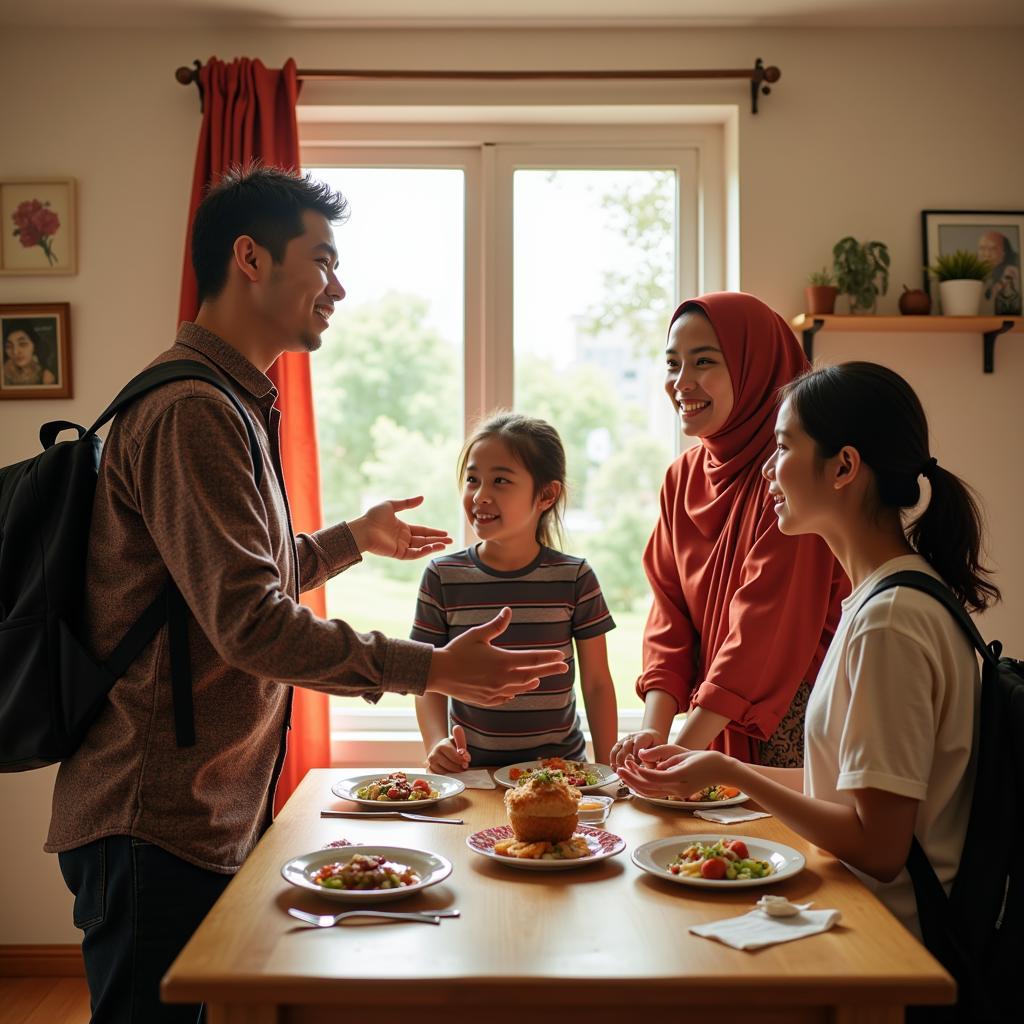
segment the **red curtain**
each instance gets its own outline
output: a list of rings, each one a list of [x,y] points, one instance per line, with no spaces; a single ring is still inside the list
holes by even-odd
[[[178,320],[193,320],[198,310],[196,282],[191,264],[191,223],[197,207],[208,187],[230,168],[254,161],[296,171],[300,168],[296,108],[299,85],[294,61],[289,59],[281,70],[267,69],[260,61],[243,58],[227,64],[211,57],[198,72],[204,111],[194,171]],[[307,353],[285,353],[268,372],[279,392],[283,470],[291,504],[293,525],[297,532],[313,532],[321,527],[319,475],[309,359]],[[275,810],[279,810],[309,769],[330,765],[329,711],[327,695],[295,687],[288,753],[277,792]],[[323,588],[302,595],[302,601],[321,617],[327,615]]]

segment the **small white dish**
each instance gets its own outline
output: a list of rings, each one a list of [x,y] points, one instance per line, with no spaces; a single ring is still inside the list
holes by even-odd
[[[578,816],[580,822],[592,825],[600,825],[607,821],[614,798],[599,794],[584,794],[579,801]]]
[[[282,877],[291,884],[329,899],[358,903],[378,902],[398,900],[442,881],[452,873],[452,865],[446,858],[430,852],[409,848],[389,846],[354,845],[346,848],[320,850],[293,858],[283,865],[281,871]],[[347,862],[354,854],[382,856],[397,863],[410,866],[422,878],[419,883],[394,889],[370,890],[347,890],[326,888],[311,879],[321,867],[334,862]]]
[[[656,877],[679,884],[705,888],[730,890],[772,884],[797,875],[805,866],[805,857],[793,848],[772,841],[746,836],[727,836],[731,840],[742,840],[746,845],[751,858],[768,861],[773,866],[773,873],[763,878],[745,879],[709,879],[672,873],[667,867],[685,848],[695,842],[713,843],[724,837],[721,833],[679,835],[646,843],[634,849],[631,855],[632,862],[642,870]]]
[[[625,841],[620,837],[602,829],[581,825],[576,828],[576,834],[582,835],[591,851],[591,856],[564,860],[549,860],[503,856],[494,851],[495,844],[501,840],[513,838],[514,834],[510,826],[499,826],[477,832],[467,838],[466,843],[474,852],[497,862],[513,867],[528,870],[553,871],[582,867],[621,853],[626,847]]]
[[[705,810],[738,805],[744,803],[750,799],[748,795],[742,792],[733,797],[720,800],[691,801],[665,797],[648,797],[630,790],[633,796],[653,804],[683,810]]]
[[[586,770],[594,773],[597,777],[596,783],[589,785],[577,786],[581,793],[593,792],[618,780],[618,774],[609,766],[601,764],[578,762]],[[543,767],[542,761],[538,759],[506,766],[495,771],[493,777],[495,782],[507,788],[513,788],[517,785],[517,781],[513,780],[510,773],[514,770],[529,771],[535,770]]]
[[[406,811],[416,813],[419,809],[433,805],[464,792],[465,786],[462,781],[446,776],[415,772],[404,772],[411,784],[418,779],[423,779],[440,794],[436,797],[414,800],[368,800],[355,795],[358,789],[390,774],[387,770],[374,773],[357,776],[340,780],[331,786],[332,793],[341,799],[353,802],[361,806],[370,807],[380,810]]]

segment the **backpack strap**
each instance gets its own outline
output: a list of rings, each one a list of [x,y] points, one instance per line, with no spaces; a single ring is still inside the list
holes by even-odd
[[[112,679],[120,678],[135,659],[150,642],[163,624],[167,622],[172,697],[176,742],[178,747],[194,746],[195,740],[191,670],[188,646],[187,606],[174,580],[168,577],[168,582],[129,630],[103,665]]]
[[[81,437],[92,435],[126,406],[151,390],[173,381],[193,379],[201,380],[220,390],[231,402],[242,419],[247,434],[255,481],[258,488],[263,476],[263,460],[251,416],[222,375],[205,364],[195,360],[182,359],[161,363],[143,371],[127,383],[100,416]],[[57,427],[53,434],[54,439],[60,429],[69,429],[78,425],[57,421],[43,428]],[[40,436],[45,448],[49,447],[44,436],[42,431]]]
[[[973,621],[960,602],[944,583],[929,574],[915,570],[905,570],[887,576],[874,587],[858,608],[858,613],[872,599],[883,592],[892,588],[902,586],[924,592],[944,605],[958,623],[983,660],[997,666],[999,661],[999,651],[985,642]]]

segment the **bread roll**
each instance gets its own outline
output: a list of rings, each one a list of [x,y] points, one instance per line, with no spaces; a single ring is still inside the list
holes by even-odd
[[[517,840],[524,842],[548,841],[554,843],[570,839],[578,826],[578,804],[580,797],[579,790],[569,785],[560,772],[538,772],[521,785],[506,791],[504,799],[510,823]]]

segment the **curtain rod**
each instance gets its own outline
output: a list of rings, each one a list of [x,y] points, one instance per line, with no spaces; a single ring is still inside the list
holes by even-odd
[[[376,70],[298,69],[297,76],[302,81],[437,80],[486,81],[565,81],[745,79],[750,81],[751,113],[758,114],[758,94],[768,95],[771,90],[767,83],[777,82],[782,74],[777,66],[765,66],[759,57],[752,68],[743,69],[555,71]],[[202,97],[199,74],[203,64],[196,59],[191,67],[183,66],[176,69],[175,78],[181,85],[196,84]]]

